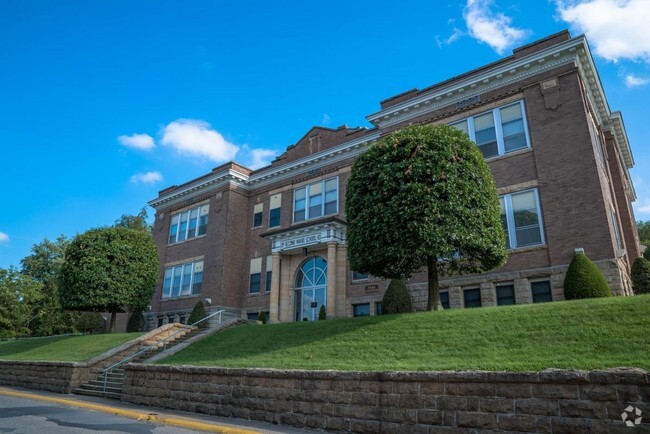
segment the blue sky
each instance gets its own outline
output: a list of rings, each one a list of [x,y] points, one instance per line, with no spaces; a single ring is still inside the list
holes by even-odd
[[[575,35],[587,34],[611,109],[622,111],[636,163],[632,173],[638,197],[635,207],[637,220],[650,220],[650,153],[646,145],[650,139],[645,109],[650,97],[650,8],[645,0],[521,1],[492,0],[442,1],[246,1],[230,2],[187,0],[38,1],[0,0],[0,121],[2,208],[0,215],[0,267],[17,266],[34,243],[63,234],[73,236],[90,228],[111,224],[124,213],[135,214],[164,187],[188,181],[231,159],[251,167],[261,167],[314,126],[371,126],[364,117],[377,111],[381,100],[415,87],[423,88],[511,54],[513,48],[567,28]]]

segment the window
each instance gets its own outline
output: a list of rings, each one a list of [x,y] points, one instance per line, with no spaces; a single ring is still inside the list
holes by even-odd
[[[466,308],[475,307],[481,307],[481,303],[480,288],[474,288],[472,289],[468,289],[464,290],[464,304]]]
[[[450,309],[449,298],[449,292],[447,291],[445,292],[440,292],[440,299],[443,309]]]
[[[523,100],[494,110],[464,119],[451,125],[465,132],[478,146],[485,158],[506,154],[524,148],[531,147],[528,135],[528,130],[525,119]]]
[[[497,306],[506,305],[515,305],[515,299],[514,284],[498,284],[496,288],[497,300]]]
[[[261,280],[261,269],[262,259],[263,258],[260,257],[251,259],[250,266],[249,292],[252,294],[260,292]]]
[[[370,314],[370,306],[369,302],[364,304],[357,304],[353,305],[353,315],[354,317],[363,316],[369,316]]]
[[[268,257],[267,255],[266,266],[266,273],[265,290],[267,292],[271,292],[272,288],[272,257],[270,254]]]
[[[505,195],[500,197],[501,209],[501,220],[506,236],[506,248],[515,248],[536,245],[544,243],[541,220],[541,213],[538,196],[537,189],[534,189],[518,193]]]
[[[209,210],[209,205],[204,205],[199,207],[188,210],[178,214],[173,215],[171,219],[168,243],[172,244],[197,237],[206,234]]]
[[[545,281],[531,282],[531,288],[533,303],[550,302],[552,301],[552,298],[550,281]]]
[[[362,281],[367,280],[369,279],[369,275],[367,274],[355,271],[352,271],[352,281]]]
[[[262,225],[263,207],[263,203],[259,203],[254,205],[254,212],[253,227],[259,227]]]
[[[270,200],[269,223],[269,227],[275,227],[280,226],[281,206],[281,202],[282,194],[281,193],[271,196]]]
[[[618,217],[614,209],[610,203],[610,217],[611,217],[614,229],[614,233],[618,248],[619,249],[623,249],[623,241],[622,241],[620,229],[618,221]]]
[[[375,315],[382,315],[382,303],[380,302],[375,302]]]
[[[163,325],[164,321],[164,316],[159,316],[157,319],[157,327],[161,327]]]
[[[294,190],[294,209],[293,218],[294,222],[300,222],[306,220],[320,217],[326,215],[338,213],[338,178],[331,178],[331,179],[320,181]]]
[[[166,268],[164,274],[162,299],[194,295],[200,294],[202,287],[203,261],[197,261]]]
[[[259,312],[250,312],[248,313],[247,314],[247,319],[253,321],[257,321],[259,318]]]

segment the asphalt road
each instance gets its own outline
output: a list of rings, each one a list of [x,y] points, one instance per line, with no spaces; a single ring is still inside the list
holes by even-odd
[[[135,420],[120,416],[83,409],[70,407],[64,405],[23,398],[0,395],[0,433],[33,434],[87,434],[100,432],[104,434],[119,433],[146,434],[179,434],[202,433],[206,431],[198,431],[169,426],[163,426]]]
[[[75,395],[64,395],[41,391],[26,390],[21,388],[7,387],[0,387],[0,433],[31,434],[72,434],[93,433],[110,434],[114,433],[155,434],[181,434],[214,432],[227,434],[300,434],[308,431],[290,427],[273,425],[269,423],[197,414],[136,405],[109,399]]]

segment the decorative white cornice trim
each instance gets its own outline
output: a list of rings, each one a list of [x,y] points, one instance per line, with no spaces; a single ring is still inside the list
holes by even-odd
[[[284,179],[306,173],[322,165],[334,163],[357,156],[362,152],[368,144],[378,139],[380,135],[379,130],[362,137],[321,152],[309,156],[271,170],[260,172],[251,176],[229,169],[208,176],[191,183],[179,190],[175,190],[147,203],[154,208],[173,205],[196,196],[219,188],[229,184],[233,184],[247,191],[274,183]]]

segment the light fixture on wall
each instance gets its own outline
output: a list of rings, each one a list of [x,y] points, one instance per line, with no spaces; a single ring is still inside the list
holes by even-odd
[[[210,298],[205,298],[205,301],[208,306],[210,306],[212,303],[212,299]]]
[[[585,254],[584,248],[580,247],[576,248],[575,249],[575,254]]]

